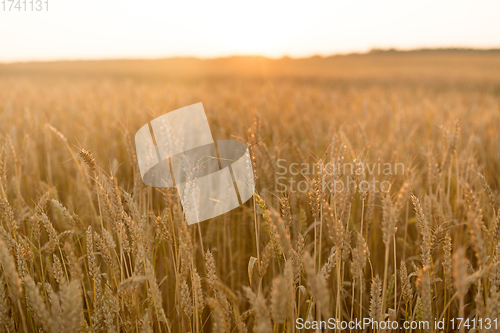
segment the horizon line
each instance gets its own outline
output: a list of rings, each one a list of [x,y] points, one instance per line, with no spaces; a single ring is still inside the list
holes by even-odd
[[[149,61],[175,59],[185,59],[212,60],[234,58],[262,58],[272,60],[292,59],[293,60],[302,60],[314,58],[327,58],[339,56],[358,56],[378,54],[400,53],[437,52],[463,52],[500,53],[500,47],[483,48],[467,47],[431,47],[409,48],[396,48],[392,47],[386,48],[379,48],[375,47],[365,51],[342,52],[327,54],[313,54],[306,56],[298,56],[284,55],[275,57],[258,54],[237,54],[214,56],[183,55],[140,57],[93,57],[71,58],[34,59],[24,60],[0,60],[0,65],[39,63],[74,62],[88,62],[111,61],[130,61],[145,60]]]

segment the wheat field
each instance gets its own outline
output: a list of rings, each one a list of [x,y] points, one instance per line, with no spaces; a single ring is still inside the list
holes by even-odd
[[[239,57],[203,60],[195,59],[133,60],[8,64],[0,65],[0,332],[313,332],[296,326],[298,318],[312,322],[333,318],[346,322],[357,319],[430,322],[429,328],[320,328],[331,332],[494,332],[483,323],[498,320],[500,299],[500,54],[495,52],[443,51],[384,52],[323,58],[274,60],[257,57]],[[151,188],[142,183],[135,154],[134,135],[143,124],[167,112],[202,101],[214,138],[241,140],[249,144],[256,182],[255,197],[227,214],[193,225],[186,224],[176,188]],[[320,179],[348,184],[348,177],[388,185],[385,192],[378,187],[333,189],[318,186]],[[404,172],[368,172],[362,165],[404,165]],[[354,172],[332,173],[318,165],[354,165]],[[467,324],[456,328],[456,318],[468,319]],[[290,181],[304,185],[299,189],[289,187]]]

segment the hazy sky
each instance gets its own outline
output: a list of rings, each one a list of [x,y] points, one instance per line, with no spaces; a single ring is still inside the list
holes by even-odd
[[[239,1],[207,0],[202,1],[102,0],[49,0],[49,10],[40,12],[4,11],[0,1],[0,61],[56,59],[118,58],[185,56],[211,57],[238,54],[278,57],[285,55],[294,56],[323,55],[392,47],[402,48],[455,46],[462,47],[500,47],[500,0],[432,0],[405,1],[401,0],[286,1],[266,0]]]

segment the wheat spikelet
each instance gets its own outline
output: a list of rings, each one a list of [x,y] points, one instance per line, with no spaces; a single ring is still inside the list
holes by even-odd
[[[195,300],[195,304],[199,315],[200,314],[203,313],[204,305],[204,297],[201,283],[201,279],[196,269],[196,268],[193,270],[192,277],[193,296]]]
[[[7,200],[1,195],[0,196],[0,218],[2,218],[2,220],[6,222],[7,228],[9,232],[13,235],[14,235],[18,227],[15,218],[12,208]]]
[[[493,241],[497,243],[500,239],[500,214],[497,214],[493,227],[492,232]]]
[[[190,250],[191,249],[186,246],[180,246],[179,249],[180,266],[179,275],[181,279],[186,279],[188,275],[190,269],[191,261],[191,255]]]
[[[496,209],[496,204],[495,197],[491,188],[487,182],[485,178],[482,174],[478,172],[478,177],[480,181],[481,185],[485,191],[490,201],[490,203],[495,212]]]
[[[413,297],[413,292],[411,284],[409,275],[408,275],[406,263],[403,261],[401,261],[400,268],[400,272],[401,288],[402,296],[406,303],[408,303],[412,301]]]
[[[259,128],[259,120],[258,116],[256,116],[253,124],[253,128],[249,128],[248,131],[248,146],[250,157],[251,157],[252,167],[254,175],[254,184],[257,184],[257,178],[258,180],[257,171],[257,157],[256,159],[257,142],[258,142],[256,134],[258,132]]]
[[[455,289],[457,293],[457,297],[459,300],[459,316],[464,316],[464,299],[469,287],[468,282],[468,276],[465,259],[465,252],[463,248],[459,248],[453,255],[453,280]]]
[[[238,330],[239,333],[248,333],[248,329],[246,325],[243,320],[244,320],[243,315],[241,315],[238,313],[240,312],[235,310],[235,318],[236,326]]]
[[[7,331],[14,332],[15,328],[13,327],[15,326],[14,321],[10,314],[11,310],[10,301],[8,297],[8,292],[6,288],[4,277],[1,273],[0,276],[0,331]]]
[[[396,196],[394,205],[397,212],[398,211],[399,211],[405,207],[408,198],[408,194],[410,190],[410,182],[406,181],[405,181],[401,187],[397,195]]]
[[[261,261],[259,269],[259,275],[262,277],[266,273],[270,263],[272,260],[274,252],[273,250],[273,246],[272,242],[269,242],[266,246],[261,256]]]
[[[29,275],[24,278],[24,282],[26,286],[28,297],[28,302],[30,306],[33,310],[37,318],[37,320],[47,332],[51,329],[51,324],[50,319],[51,317],[36,285],[32,278]]]
[[[449,292],[453,291],[452,290],[453,285],[452,278],[452,244],[451,237],[449,233],[450,232],[446,232],[444,239],[443,254],[444,258],[443,259],[443,272],[445,279],[446,287]]]
[[[214,284],[214,286],[219,296],[222,296],[232,303],[234,304],[238,304],[238,298],[234,291],[226,285],[218,280]]]
[[[216,301],[218,302],[220,307],[223,312],[226,324],[230,325],[231,319],[231,307],[228,301],[226,296],[227,292],[225,293],[221,283],[220,283],[216,273],[216,267],[214,258],[212,253],[208,249],[205,255],[205,268],[207,276],[207,281],[212,291],[215,296]]]
[[[43,249],[49,252],[49,253],[53,253],[55,250],[59,242],[58,238],[58,234],[53,225],[45,213],[41,212],[40,214],[40,218],[41,222],[45,229],[49,237],[49,241],[45,244]]]
[[[279,253],[284,255],[286,258],[290,258],[292,254],[292,248],[290,235],[289,230],[286,226],[284,221],[282,217],[273,210],[272,213],[273,219],[272,217],[273,227],[275,231],[275,237],[281,251]]]
[[[453,255],[453,283],[457,292],[457,297],[464,297],[469,287],[467,281],[468,276],[467,271],[465,260],[465,251],[460,247]]]
[[[487,230],[484,225],[482,218],[482,210],[480,206],[479,200],[475,193],[469,184],[465,183],[464,187],[465,191],[464,195],[468,206],[467,222],[469,227],[469,231],[471,238],[471,242],[476,252],[476,256],[478,261],[478,265],[481,265],[485,263],[487,257],[485,249],[485,245],[482,236],[482,231]]]
[[[337,229],[338,225],[335,213],[333,209],[330,205],[325,199],[322,204],[323,206],[323,220],[327,227],[328,236],[331,241],[336,244],[342,241],[339,236],[339,233]],[[303,211],[301,211],[301,215],[302,223],[300,224],[305,224],[307,217]]]
[[[410,197],[415,209],[416,214],[418,222],[419,230],[421,234],[422,238],[422,246],[421,244],[422,252],[422,260],[423,266],[427,266],[431,265],[431,250],[432,246],[431,239],[431,230],[430,225],[425,215],[419,200],[415,195],[411,195]]]
[[[65,282],[65,276],[62,268],[61,261],[54,253],[53,256],[53,271],[55,280],[60,284]]]
[[[68,263],[68,267],[71,278],[75,280],[80,280],[82,276],[81,266],[79,261],[75,253],[74,247],[71,243],[67,242],[64,245],[64,252],[65,252]]]
[[[96,249],[100,252],[101,257],[108,267],[112,269],[116,276],[119,270],[115,258],[112,253],[114,250],[114,242],[111,235],[108,232],[107,237],[107,241],[96,232],[94,232],[93,239],[95,243]],[[108,245],[108,242],[112,243]],[[105,230],[104,228],[103,234]]]
[[[94,253],[94,234],[92,230],[91,226],[89,226],[86,233],[87,258],[88,259],[89,269],[89,274],[93,279],[96,285],[98,280],[100,283],[100,270],[97,264]]]
[[[492,264],[493,268],[491,272],[490,278],[491,282],[495,285],[497,290],[499,290],[500,286],[500,242],[497,242],[495,246],[495,251],[492,260]]]
[[[106,284],[105,288],[103,300],[104,313],[103,318],[104,316],[104,324],[108,332],[117,332],[115,321],[116,316],[120,309],[119,302],[118,298],[115,295],[114,291]]]
[[[317,306],[321,309],[322,313],[327,318],[329,314],[329,306],[330,300],[328,291],[326,286],[326,282],[321,273],[316,275],[314,268],[314,262],[309,253],[307,251],[303,257],[304,268],[307,274],[308,278],[308,286],[310,290],[311,296],[313,296],[316,302]]]
[[[91,152],[88,151],[83,148],[80,148],[79,151],[79,155],[88,166],[93,173],[95,174],[96,168],[96,163],[94,158]]]
[[[372,221],[373,217],[374,207],[375,206],[376,192],[372,191],[374,190],[370,188],[368,192],[368,201],[366,205],[366,213],[364,216],[364,222],[367,224]]]
[[[223,333],[227,332],[227,329],[223,314],[219,304],[216,300],[212,298],[208,298],[207,303],[212,310],[211,314],[213,323],[212,326],[212,332],[217,333]]]
[[[209,249],[205,254],[205,267],[207,278],[207,280],[210,286],[214,286],[214,285],[217,280],[215,261],[213,257],[213,255],[210,251]]]
[[[478,318],[484,318],[488,313],[486,309],[483,297],[483,291],[481,283],[478,283],[477,291],[474,300],[476,307],[476,313]]]
[[[108,184],[108,189],[111,195],[110,195],[115,215],[118,217],[123,213],[124,209],[123,204],[121,198],[121,193],[117,178],[113,176],[112,175],[110,184]]]
[[[455,125],[455,129],[454,134],[450,136],[444,127],[441,127],[442,130],[444,135],[446,135],[447,143],[447,148],[444,155],[443,154],[443,159],[439,168],[439,177],[441,178],[443,175],[443,171],[447,169],[448,164],[449,164],[451,159],[451,155],[456,152],[456,150],[457,142],[460,130],[460,126],[458,120]]]
[[[77,215],[71,212],[58,201],[54,199],[50,200],[55,209],[60,212],[60,213],[72,227],[81,231],[83,231],[84,227],[82,222]]]
[[[6,181],[6,167],[4,159],[5,159],[5,145],[0,145],[0,188],[3,194],[5,192],[4,185]]]
[[[67,138],[58,130],[49,124],[47,122],[45,125],[46,129],[47,128],[51,131],[63,142],[67,142]]]
[[[424,318],[423,309],[423,305],[422,300],[420,296],[418,296],[417,299],[414,309],[415,317],[416,320],[421,322],[425,320]]]
[[[121,293],[129,289],[132,289],[137,287],[143,283],[147,280],[146,276],[141,276],[135,275],[131,277],[120,282],[119,286],[118,287],[118,292]]]
[[[193,244],[190,233],[189,232],[187,228],[187,225],[183,224],[179,226],[179,243],[180,251],[182,251],[183,259],[187,262],[189,262],[193,252]],[[187,264],[184,266],[187,267]]]
[[[29,224],[31,228],[31,231],[33,239],[35,239],[39,242],[40,241],[41,229],[41,220],[40,216],[35,214],[36,215],[32,215],[29,219]],[[1,231],[3,236],[1,237],[6,238],[3,234],[5,232],[2,232],[4,230],[3,227],[0,227],[0,233]]]
[[[330,254],[327,260],[323,265],[320,271],[320,273],[325,281],[329,279],[331,271],[336,265],[336,258],[337,254],[336,247],[333,247],[330,252]]]
[[[158,233],[162,240],[164,240],[170,243],[172,242],[172,237],[168,228],[167,221],[169,217],[170,213],[169,209],[165,209],[165,211],[162,215],[158,216],[155,220],[156,229]]]
[[[88,266],[88,273],[92,280],[92,296],[94,304],[93,323],[93,329],[99,331],[102,327],[104,318],[103,299],[103,294],[101,282],[101,273],[95,257],[94,248],[94,239],[93,232],[91,226],[89,226],[86,233],[87,256]]]
[[[103,229],[102,232],[102,236],[105,242],[105,244],[111,254],[116,254],[116,244],[114,240],[113,236],[107,229]],[[112,255],[113,261],[115,261],[115,257],[113,256]]]
[[[321,194],[321,189],[320,184],[322,175],[322,171],[320,166],[321,162],[317,163],[319,164],[315,164],[315,169],[313,172],[314,176],[309,180],[308,193],[309,205],[310,203],[312,213],[315,220],[318,220],[320,215],[322,197]]]
[[[146,270],[146,274],[148,281],[148,299],[150,303],[155,309],[156,314],[159,320],[165,320],[165,314],[163,308],[163,299],[162,294],[157,283],[154,269],[149,259],[146,258],[144,263],[146,267],[145,272]]]
[[[183,279],[180,285],[181,292],[180,296],[180,300],[182,308],[184,312],[187,317],[191,317],[193,313],[193,302],[191,296],[190,289],[185,279]]]
[[[17,268],[20,278],[23,279],[27,274],[28,276],[28,269],[25,257],[25,250],[24,246],[17,242],[16,247],[16,254]]]
[[[293,283],[293,278],[292,265],[290,261],[287,261],[285,264],[284,274],[277,277],[273,279],[273,284],[271,294],[271,310],[272,316],[274,323],[280,324],[284,322],[286,318],[291,318],[291,315],[293,315],[294,294]]]
[[[296,249],[292,249],[292,257],[291,259],[293,263],[293,268],[294,284],[295,284],[299,283],[302,272],[303,265],[302,262],[302,257],[304,253],[304,247],[305,245],[304,238],[299,232],[297,235],[297,240]]]
[[[267,306],[265,297],[260,293],[256,296],[251,289],[247,287],[244,287],[244,291],[253,309],[255,316],[255,320],[254,333],[271,333],[272,329],[270,313]]]
[[[358,234],[357,242],[357,246],[352,252],[352,262],[351,271],[353,276],[358,279],[362,278],[364,274],[364,269],[366,264],[366,260],[368,256],[368,249],[365,241],[362,235]]]
[[[44,285],[47,293],[50,304],[51,320],[51,326],[53,332],[62,332],[62,311],[60,302],[59,295],[55,293],[52,287],[49,283],[45,283]]]
[[[125,253],[129,253],[131,252],[131,248],[129,240],[129,238],[124,221],[129,221],[130,217],[124,213],[123,213],[118,221],[116,221],[118,238],[120,247]]]
[[[396,208],[393,203],[389,195],[385,195],[383,199],[383,218],[382,223],[383,241],[387,248],[388,247],[396,230],[397,217]]]
[[[496,286],[496,285],[493,284],[490,288],[489,294],[490,293],[488,301],[488,315],[487,313],[488,318],[498,318],[500,314],[500,303],[499,299],[500,295]]]
[[[142,320],[141,333],[153,333],[154,331],[151,325],[151,321],[149,311],[146,311],[146,312],[144,315]]]
[[[485,245],[481,236],[482,222],[482,218],[480,214],[469,213],[468,221],[471,238],[471,242],[476,252],[476,256],[478,261],[478,265],[482,265],[482,264],[486,263],[487,255],[486,256]]]
[[[378,275],[372,280],[371,289],[370,308],[369,317],[377,321],[380,320],[382,313],[382,283]]]
[[[429,267],[425,267],[419,271],[419,275],[417,281],[417,286],[420,296],[422,304],[423,312],[423,319],[429,322],[432,328],[433,324],[432,305],[431,284],[430,286]]]
[[[80,286],[79,285],[79,281],[73,279],[71,282],[62,286],[60,294],[60,299],[62,311],[62,323],[63,331],[68,333],[78,331],[80,324],[83,319],[83,306]]]
[[[280,199],[280,207],[283,218],[286,228],[291,228],[293,220],[293,217],[291,211],[290,202],[288,197],[282,196]]]
[[[15,266],[14,258],[12,256],[9,252],[7,247],[0,237],[0,262],[3,266],[5,276],[8,278],[9,284],[13,293],[18,299],[22,299],[22,291],[21,280]]]
[[[284,249],[280,240],[280,235],[278,230],[278,226],[275,223],[271,217],[271,212],[268,210],[264,200],[257,194],[255,194],[256,203],[257,203],[261,211],[263,217],[266,222],[267,226],[269,230],[269,234],[271,241],[273,244],[274,249],[280,257],[284,253]]]
[[[395,278],[395,274],[392,274],[390,277],[389,282],[387,288],[387,292],[384,300],[386,305],[390,303],[392,298],[393,298],[394,288],[396,282]],[[388,309],[389,313],[394,309]]]
[[[96,180],[97,194],[99,201],[101,210],[103,214],[102,218],[107,218],[111,225],[116,218],[117,213],[116,213],[109,197],[107,189],[109,186],[107,185],[106,178],[103,177],[101,180]]]
[[[337,229],[338,229],[340,240],[339,238],[339,243],[337,243],[338,248],[341,252],[342,260],[345,262],[349,260],[349,256],[351,251],[351,232],[346,228],[341,220],[336,221],[338,225]]]

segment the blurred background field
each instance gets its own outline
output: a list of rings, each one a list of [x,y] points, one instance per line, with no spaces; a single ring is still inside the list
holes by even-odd
[[[3,75],[34,75],[92,77],[152,79],[162,80],[171,79],[248,78],[258,78],[262,79],[281,78],[347,80],[370,80],[405,79],[416,80],[420,79],[445,80],[469,80],[474,79],[485,81],[498,79],[499,70],[498,61],[500,50],[496,49],[486,50],[443,48],[445,49],[426,49],[406,51],[374,49],[368,53],[356,53],[326,57],[320,56],[305,58],[291,58],[287,57],[274,59],[257,56],[239,56],[203,59],[190,57],[142,60],[138,59],[36,62],[14,63],[1,65]]]

